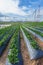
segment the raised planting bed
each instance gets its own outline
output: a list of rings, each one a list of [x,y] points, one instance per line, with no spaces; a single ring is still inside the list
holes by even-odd
[[[4,45],[4,41],[6,41],[6,40],[12,33],[10,30],[9,33],[4,36],[2,40],[0,40],[0,46]]]
[[[36,38],[38,38],[42,43],[43,41],[43,37],[42,37],[31,30],[27,29],[29,28],[23,27],[24,28],[32,35]]]
[[[32,28],[29,27],[29,29],[33,31],[43,37],[43,32],[40,31],[36,29]]]
[[[25,30],[21,28],[21,31],[25,42],[28,50],[29,56],[30,54],[30,59],[32,60],[33,59],[37,59],[41,57],[43,57],[43,52],[37,44],[31,37],[29,33]]]
[[[13,33],[10,35],[9,36],[6,40],[5,39],[3,43],[2,41],[2,44],[0,46],[0,57],[2,55],[5,49],[9,42],[9,41],[11,38],[13,34]]]
[[[29,40],[31,45],[34,49],[40,49],[40,48],[37,43],[27,31],[23,28],[22,28],[25,33],[25,34]]]
[[[12,28],[10,27],[6,27],[8,28],[1,29],[0,32],[0,40],[2,40],[7,33],[8,35],[10,31],[11,33]]]
[[[6,62],[5,65],[23,65],[22,54],[21,56],[20,45],[20,38],[19,29],[18,27],[14,34],[10,42],[10,46],[7,59],[6,58]]]
[[[2,40],[0,40],[0,56],[1,56],[5,49],[8,44],[9,41],[13,35],[16,29],[16,28],[12,30],[11,30],[4,36]]]
[[[35,27],[35,29],[42,31],[43,31],[43,27]]]
[[[2,34],[1,38],[3,39],[0,39],[0,46],[2,46],[5,40],[15,31],[16,27],[15,28],[11,27],[12,28],[8,28],[4,33],[4,35]]]

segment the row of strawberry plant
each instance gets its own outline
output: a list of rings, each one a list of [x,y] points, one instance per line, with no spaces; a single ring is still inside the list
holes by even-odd
[[[32,60],[33,59],[37,59],[43,57],[43,49],[42,51],[38,45],[35,40],[33,40],[32,36],[28,33],[30,32],[27,32],[26,28],[22,27],[24,28],[21,28],[21,33],[22,31],[23,38],[27,47],[27,48],[29,55],[30,59]]]
[[[9,36],[10,34],[11,36],[12,32],[14,32],[15,27],[13,30],[11,27],[9,31],[9,27],[7,32],[6,30],[7,34],[3,35],[5,36],[0,40],[0,46],[2,46],[4,42]]]
[[[12,29],[11,27],[9,31],[8,29],[8,33],[4,36],[2,40],[0,40],[0,57],[4,51],[4,50],[8,44],[8,43],[12,36],[15,31],[16,27]]]
[[[19,32],[19,28],[18,26],[10,42],[10,47],[8,55],[8,61],[7,59],[8,63],[7,61],[6,65],[8,64],[9,65],[9,63],[13,65],[23,65],[22,58],[21,56],[19,44],[20,44]]]
[[[35,49],[40,49],[39,45],[38,44],[32,37],[28,31],[27,31],[23,28],[22,28],[25,34],[29,40],[31,44],[31,46]]]
[[[40,30],[39,26],[38,28],[36,28],[37,30],[32,29],[32,26],[29,27],[28,25],[23,25],[43,37],[43,32],[41,32],[42,30]],[[33,28],[35,28],[34,26]],[[39,30],[38,29],[39,29]],[[40,31],[39,30],[40,30]]]
[[[12,27],[11,26],[0,30],[0,41],[8,32],[9,34],[9,30],[10,31]]]
[[[35,29],[42,31],[43,31],[43,27],[35,27]]]
[[[31,28],[28,28],[31,30],[43,37],[43,33],[40,32]]]

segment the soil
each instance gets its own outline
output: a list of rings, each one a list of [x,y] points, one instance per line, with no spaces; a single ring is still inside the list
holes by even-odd
[[[5,50],[3,54],[0,58],[0,65],[5,65],[6,60],[8,53],[9,45],[8,45]]]
[[[42,41],[38,38],[32,35],[33,37],[36,41],[42,50],[43,50],[43,41]]]
[[[43,43],[40,39],[36,38],[36,40],[43,51]]]
[[[43,65],[43,58],[42,58],[35,60],[30,60],[28,51],[24,41],[22,37],[22,34],[21,37],[21,50],[24,63],[24,65]]]

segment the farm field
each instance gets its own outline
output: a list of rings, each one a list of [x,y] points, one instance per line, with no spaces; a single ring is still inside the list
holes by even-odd
[[[4,29],[3,26],[0,30],[0,65],[43,65],[43,22],[11,22],[13,23],[7,22],[8,23],[4,22],[2,23],[1,21],[0,25],[4,25]]]

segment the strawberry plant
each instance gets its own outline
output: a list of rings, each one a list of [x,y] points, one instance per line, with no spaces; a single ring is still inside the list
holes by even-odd
[[[18,27],[15,32],[10,42],[11,43],[10,48],[11,50],[9,54],[8,53],[8,58],[10,63],[14,64],[18,62],[19,62],[18,53],[19,53],[18,46],[19,42],[18,44],[18,37],[19,27]]]
[[[22,27],[23,30],[25,34],[29,40],[31,45],[34,49],[40,49],[40,48],[37,43],[27,31]]]

